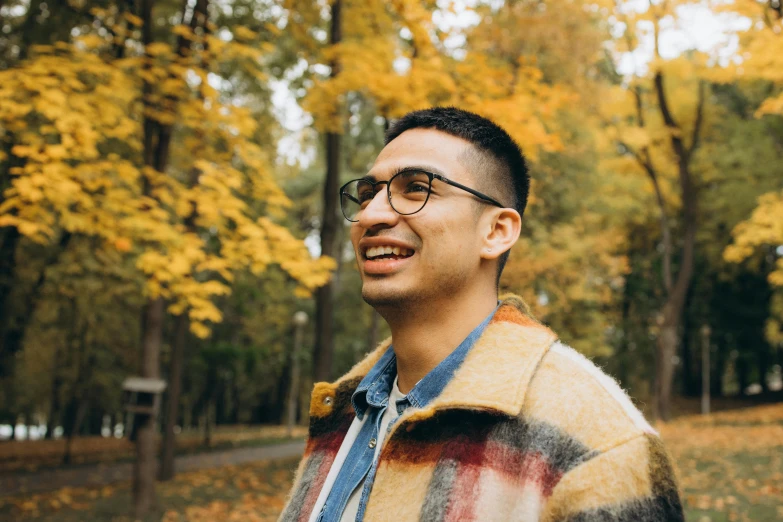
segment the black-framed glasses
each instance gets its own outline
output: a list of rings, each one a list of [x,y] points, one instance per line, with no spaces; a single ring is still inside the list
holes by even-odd
[[[466,191],[484,201],[502,208],[506,207],[496,200],[473,189],[451,180],[441,175],[419,169],[410,168],[400,171],[387,181],[373,181],[367,178],[357,179],[348,182],[340,188],[340,195],[341,207],[344,217],[351,222],[357,222],[359,213],[365,208],[380,190],[381,185],[387,185],[388,201],[393,210],[402,215],[410,215],[419,212],[426,204],[430,196],[432,181],[436,179],[448,184]]]

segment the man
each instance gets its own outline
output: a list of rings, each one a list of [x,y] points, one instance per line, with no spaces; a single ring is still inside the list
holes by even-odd
[[[453,108],[434,108],[407,114],[388,130],[385,146],[367,176],[347,183],[340,190],[342,212],[351,223],[351,238],[362,280],[362,296],[389,324],[392,336],[335,383],[317,383],[312,394],[310,435],[281,521],[313,522],[376,521],[678,521],[684,519],[672,468],[659,438],[618,385],[585,358],[558,341],[555,333],[531,318],[522,300],[513,296],[498,302],[497,283],[509,252],[519,235],[530,182],[522,152],[504,130],[480,116]]]

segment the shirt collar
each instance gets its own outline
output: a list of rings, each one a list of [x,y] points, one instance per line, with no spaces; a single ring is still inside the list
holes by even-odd
[[[351,401],[358,417],[362,418],[368,406],[379,407],[387,402],[393,381],[396,375],[396,357],[391,344],[383,355],[360,382],[352,396]]]
[[[444,387],[448,384],[474,344],[481,335],[500,305],[499,301],[496,308],[442,361],[413,387],[406,397],[414,407],[421,408],[427,405],[440,394]],[[396,358],[392,344],[361,381],[352,396],[352,403],[358,417],[362,418],[368,406],[381,407],[388,401],[392,385],[397,373]]]

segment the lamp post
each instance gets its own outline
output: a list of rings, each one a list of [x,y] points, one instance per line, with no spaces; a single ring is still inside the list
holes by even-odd
[[[701,327],[702,343],[701,352],[702,358],[702,386],[701,409],[701,413],[705,415],[710,413],[710,339],[711,329],[709,325],[705,324]]]
[[[297,311],[293,316],[292,321],[294,328],[294,339],[292,357],[291,375],[289,392],[287,399],[287,435],[290,439],[293,435],[293,428],[296,423],[296,416],[300,383],[300,357],[299,357],[302,340],[303,328],[308,320],[307,314],[303,311]]]

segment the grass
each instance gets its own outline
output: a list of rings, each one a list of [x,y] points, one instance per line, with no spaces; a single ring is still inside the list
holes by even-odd
[[[783,520],[783,403],[717,413],[709,416],[689,415],[658,428],[673,458],[680,484],[688,522],[731,522],[740,521],[771,522]],[[203,522],[215,520],[240,520],[244,522],[276,521],[292,481],[297,459],[281,460],[178,474],[174,481],[158,485],[160,508],[143,522]],[[74,522],[86,520],[97,522],[130,522],[131,500],[129,483],[98,488],[66,489],[44,494],[22,497],[0,498],[0,520],[51,522]]]

